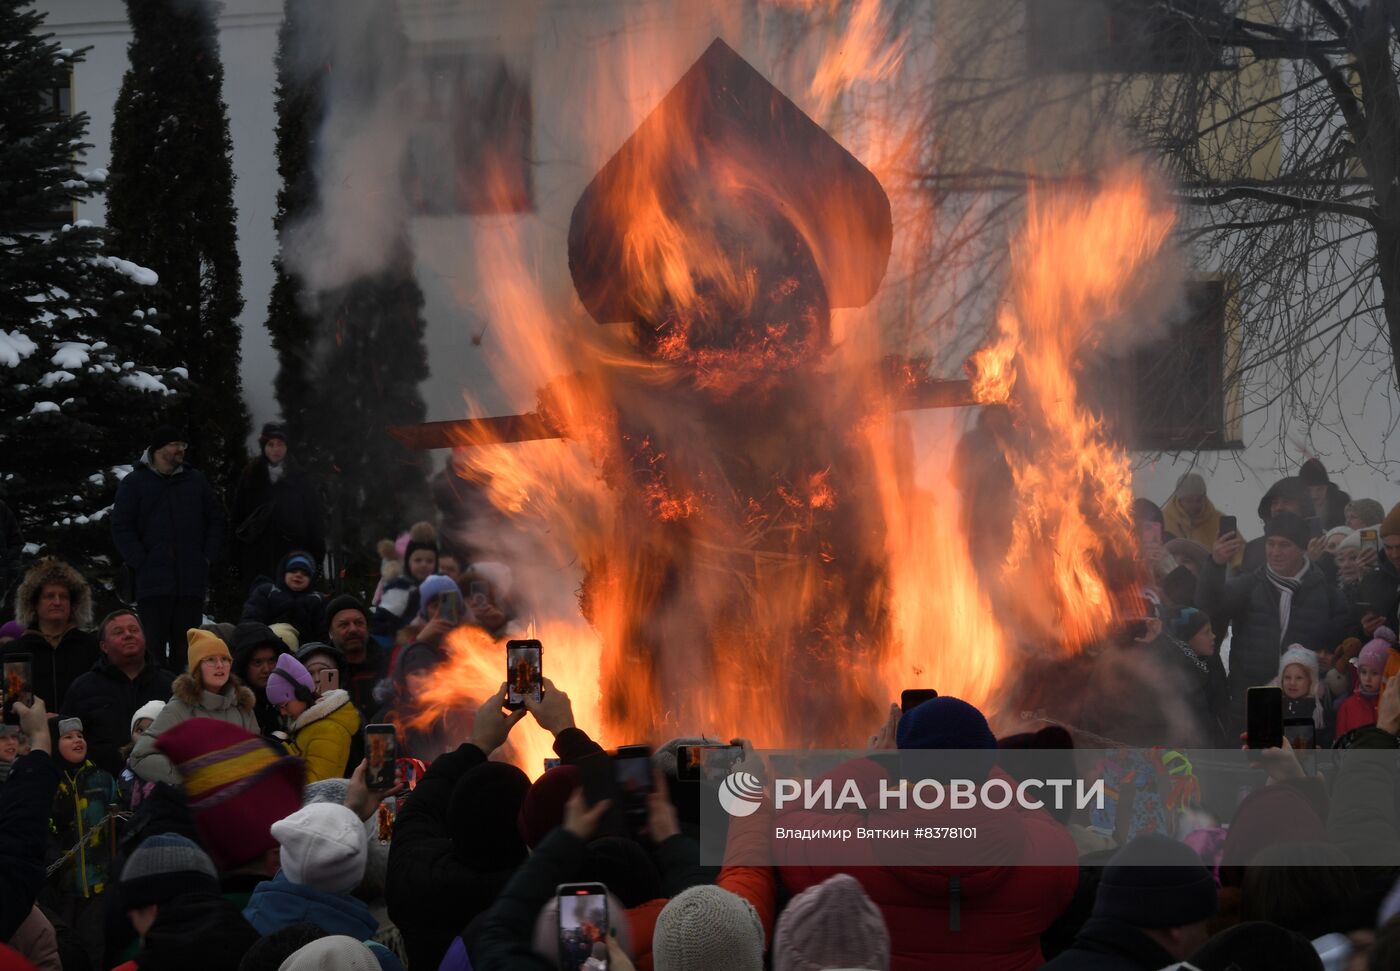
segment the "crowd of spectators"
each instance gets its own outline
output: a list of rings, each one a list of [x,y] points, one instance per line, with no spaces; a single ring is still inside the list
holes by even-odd
[[[1263,752],[1257,780],[1230,814],[1212,814],[1188,798],[1124,809],[1111,824],[1021,808],[990,825],[993,864],[910,866],[874,855],[841,865],[776,841],[776,830],[831,827],[831,817],[808,807],[762,808],[729,822],[724,866],[700,865],[698,807],[706,783],[683,776],[674,738],[653,755],[653,783],[630,825],[585,795],[585,779],[608,753],[575,724],[569,693],[550,681],[519,710],[506,707],[506,688],[460,712],[428,709],[423,697],[448,658],[448,634],[468,624],[499,640],[519,635],[510,566],[451,548],[428,522],[382,544],[379,587],[365,600],[328,584],[319,501],[274,423],[229,504],[186,460],[180,431],[163,427],[121,486],[112,515],[113,548],[125,567],[121,604],[95,619],[99,595],[78,564],[22,557],[11,514],[0,506],[4,572],[15,619],[0,628],[7,719],[0,729],[0,942],[0,968],[141,969],[590,969],[678,971],[838,968],[1097,969],[1400,968],[1400,832],[1395,823],[1400,716],[1396,613],[1400,598],[1400,509],[1345,495],[1315,459],[1264,492],[1256,523],[1233,522],[1211,502],[1204,477],[1186,473],[1162,506],[1141,498],[1134,507],[1142,607],[1114,636],[1040,672],[1061,702],[1037,709],[1034,730],[999,739],[981,710],[944,696],[890,714],[833,777],[861,789],[890,781],[881,752],[961,751],[980,776],[1015,778],[1023,751],[1062,752],[1086,745],[1235,748],[1246,742],[1247,689],[1277,685],[1288,722],[1310,730]],[[512,729],[527,717],[552,736],[557,763],[533,780],[505,755]],[[211,565],[224,557],[236,561],[247,599],[238,617],[205,617]],[[392,787],[370,788],[364,727],[393,724],[400,758]],[[565,933],[557,887],[600,883],[607,902]],[[1340,771],[1316,776],[1303,759],[1305,744],[1347,749]],[[743,740],[742,769],[764,780],[768,769]],[[1067,669],[1085,685],[1059,692]]]

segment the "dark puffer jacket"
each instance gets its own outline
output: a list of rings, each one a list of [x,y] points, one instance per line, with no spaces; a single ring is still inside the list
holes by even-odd
[[[263,736],[268,737],[283,728],[281,715],[277,707],[268,701],[264,687],[258,687],[249,680],[248,671],[253,655],[259,647],[270,647],[276,657],[288,652],[287,644],[264,623],[253,621],[243,621],[236,627],[230,647],[233,658],[232,671],[254,694],[255,700],[253,711]]]
[[[210,564],[220,556],[225,525],[224,509],[207,479],[198,471],[184,465],[171,475],[162,475],[151,466],[148,452],[140,464],[119,483],[112,515],[112,538],[127,565],[135,571],[135,595],[137,599],[166,596],[202,597],[206,591]]]
[[[130,678],[102,655],[89,671],[75,679],[63,699],[61,711],[64,717],[76,717],[82,720],[92,759],[101,768],[114,776],[120,775],[125,763],[119,750],[130,742],[130,720],[139,707],[151,701],[165,702],[171,697],[174,675],[160,667],[148,651],[145,665],[135,678]]]
[[[305,550],[295,550],[288,553],[278,564],[276,577],[271,580],[264,578],[252,590],[244,606],[241,620],[246,621],[257,621],[264,624],[289,623],[296,629],[301,640],[310,640],[321,624],[326,602],[325,597],[314,589],[315,576],[311,577],[313,585],[299,593],[287,589],[284,584],[287,562],[292,556],[301,555],[316,561]]]
[[[1296,643],[1313,650],[1335,649],[1345,635],[1348,607],[1340,591],[1315,564],[1309,567],[1292,599],[1287,630],[1280,630],[1280,591],[1268,578],[1263,568],[1226,581],[1226,568],[1212,558],[1207,560],[1198,579],[1197,604],[1218,623],[1229,622],[1233,627],[1228,678],[1230,707],[1236,731],[1243,724],[1246,688],[1267,684],[1278,674],[1279,658],[1286,647]]]

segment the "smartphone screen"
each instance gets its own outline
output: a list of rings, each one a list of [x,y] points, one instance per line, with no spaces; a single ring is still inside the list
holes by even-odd
[[[1252,749],[1262,749],[1281,746],[1283,736],[1283,696],[1281,687],[1260,686],[1247,688],[1247,746]]]
[[[1237,520],[1235,516],[1229,515],[1221,515],[1219,520],[1218,533],[1218,537],[1223,537],[1228,535],[1237,531]]]
[[[683,781],[698,781],[702,778],[703,768],[707,763],[726,773],[731,766],[743,757],[743,750],[741,746],[725,745],[683,745],[677,747],[677,777]]]
[[[522,708],[527,697],[539,702],[542,697],[542,646],[539,640],[512,640],[507,642],[507,675],[508,691],[506,706],[515,709]]]
[[[322,694],[340,688],[340,671],[334,667],[317,670],[313,676],[317,691]]]
[[[1308,525],[1311,537],[1316,538],[1324,535],[1325,531],[1322,519],[1316,516],[1307,517],[1306,521]]]
[[[475,580],[469,582],[468,595],[468,599],[469,605],[475,609],[485,605],[489,601],[490,591],[489,585],[485,581]]]
[[[1360,538],[1363,548],[1368,548],[1379,549],[1378,532],[1374,529],[1364,529],[1360,531]]]
[[[365,781],[367,788],[380,790],[392,788],[395,783],[395,768],[397,756],[397,746],[395,726],[389,723],[368,724],[364,729],[366,754],[368,761]]]
[[[611,757],[605,752],[594,752],[579,759],[576,763],[587,804],[591,807],[604,800],[613,799],[617,791]]]
[[[3,661],[3,680],[4,720],[6,724],[18,724],[18,716],[13,709],[13,704],[18,701],[28,705],[33,704],[32,671],[33,667],[32,654],[14,654]]]
[[[609,922],[608,905],[605,886],[598,883],[560,885],[556,890],[558,905],[558,938],[560,967],[566,971],[605,971],[608,967],[607,943],[609,936]]]
[[[653,770],[650,747],[645,745],[620,747],[613,759],[616,786],[622,801],[624,812],[645,812],[645,799],[653,790]]]
[[[439,605],[438,612],[438,618],[454,625],[459,624],[462,619],[462,603],[460,593],[454,590],[447,590],[438,596]]]
[[[916,688],[912,689],[904,689],[901,694],[901,713],[907,713],[927,701],[938,697],[938,693],[935,689],[927,688]]]

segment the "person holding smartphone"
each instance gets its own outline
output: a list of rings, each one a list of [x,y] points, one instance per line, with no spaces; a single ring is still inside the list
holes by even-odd
[[[1192,540],[1209,550],[1222,532],[1221,523],[1227,517],[1210,501],[1206,479],[1196,472],[1188,472],[1181,475],[1171,496],[1162,508],[1163,524],[1165,530],[1179,538]],[[1238,567],[1242,558],[1242,551],[1231,563],[1231,567]]]
[[[396,644],[399,648],[414,643],[424,643],[436,646],[442,645],[448,633],[463,623],[464,615],[461,594],[455,581],[448,577],[436,574],[426,578],[418,587],[420,607],[418,614],[397,633]]]

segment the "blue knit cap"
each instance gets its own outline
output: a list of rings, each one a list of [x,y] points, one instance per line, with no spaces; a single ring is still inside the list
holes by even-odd
[[[997,741],[982,713],[970,704],[952,697],[937,697],[920,704],[900,718],[897,731],[897,748],[902,749],[954,749],[969,750],[997,748]]]
[[[446,575],[436,574],[424,579],[419,587],[420,605],[420,617],[426,619],[428,615],[428,606],[433,599],[449,591],[458,592],[459,590],[456,581]]]

